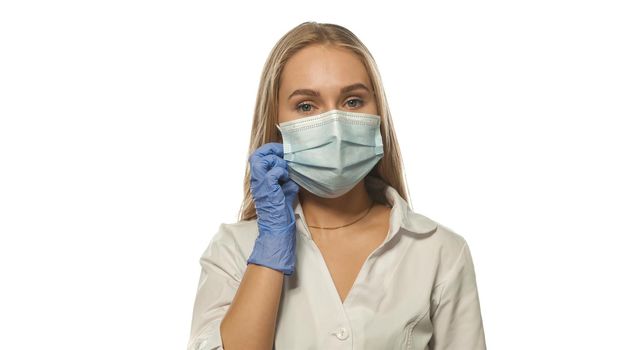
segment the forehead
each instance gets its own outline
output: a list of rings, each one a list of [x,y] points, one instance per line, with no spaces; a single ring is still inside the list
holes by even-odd
[[[285,65],[281,76],[280,95],[285,95],[294,90],[299,88],[326,89],[339,89],[343,86],[358,82],[370,84],[370,80],[364,65],[358,57],[347,49],[332,46],[318,45],[311,45],[300,50],[289,59]]]

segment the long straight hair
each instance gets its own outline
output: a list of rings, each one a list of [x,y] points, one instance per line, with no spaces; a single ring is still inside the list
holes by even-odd
[[[384,194],[387,185],[391,185],[410,206],[410,196],[406,194],[407,189],[404,176],[402,159],[379,70],[373,57],[364,44],[349,30],[339,25],[327,23],[318,23],[313,21],[302,23],[287,32],[276,44],[272,49],[264,65],[257,94],[247,159],[260,146],[269,142],[277,142],[282,143],[282,138],[275,125],[278,121],[278,95],[282,70],[289,58],[302,49],[310,45],[317,44],[330,45],[347,49],[360,58],[368,73],[375,95],[376,103],[381,120],[380,128],[383,142],[384,155],[365,178],[365,184],[369,194],[377,202],[387,204]],[[240,220],[251,220],[256,218],[256,211],[254,201],[250,189],[250,165],[247,161],[243,186],[244,195],[238,218]],[[382,181],[368,181],[370,175]]]

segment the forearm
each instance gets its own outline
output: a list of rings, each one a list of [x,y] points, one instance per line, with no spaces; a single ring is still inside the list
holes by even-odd
[[[220,328],[223,345],[226,350],[247,349],[260,349],[271,350],[273,346],[277,314],[281,295],[283,280],[283,273],[279,271],[266,267],[253,264],[248,264],[247,268],[234,298],[221,324]]]

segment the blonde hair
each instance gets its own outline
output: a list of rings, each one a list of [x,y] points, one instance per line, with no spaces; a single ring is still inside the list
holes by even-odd
[[[349,30],[339,25],[327,23],[318,23],[313,21],[302,23],[292,29],[281,38],[272,49],[263,67],[257,95],[247,160],[259,146],[269,142],[282,142],[282,138],[275,125],[278,121],[278,96],[282,71],[288,59],[300,50],[312,44],[319,44],[330,45],[348,49],[360,58],[368,73],[375,95],[376,103],[381,120],[381,132],[383,143],[384,155],[365,178],[365,184],[369,194],[375,201],[386,204],[384,193],[387,184],[396,189],[400,196],[410,203],[406,188],[401,155],[380,74],[374,59],[364,44]],[[250,190],[250,165],[247,161],[243,185],[244,197],[239,213],[239,220],[250,220],[256,218],[256,211],[253,198]],[[371,176],[383,181],[368,181]]]

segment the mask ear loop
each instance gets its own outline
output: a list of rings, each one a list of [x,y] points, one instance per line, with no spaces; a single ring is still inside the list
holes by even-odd
[[[282,134],[282,130],[278,124],[279,123],[275,123],[275,125],[279,132],[278,131],[277,135],[281,141],[282,144],[283,139]]]
[[[290,215],[291,218],[293,222],[292,225],[295,226],[296,224],[296,218],[295,213],[293,207],[293,202],[292,205],[288,207]],[[276,128],[279,130],[279,135],[282,141],[282,131],[278,123],[275,123]],[[294,200],[296,200],[295,198]]]

